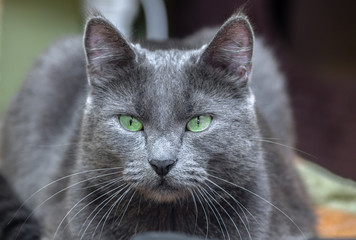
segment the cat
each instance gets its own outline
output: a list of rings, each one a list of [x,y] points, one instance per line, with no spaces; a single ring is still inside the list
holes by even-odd
[[[291,113],[282,75],[270,49],[254,33],[247,16],[239,12],[233,15],[218,29],[206,29],[182,40],[169,40],[165,42],[130,42],[109,22],[100,15],[91,16],[86,23],[84,38],[84,51],[81,37],[71,37],[58,42],[39,58],[29,73],[24,84],[13,101],[6,117],[2,145],[2,172],[40,222],[43,230],[42,240],[51,239],[129,239],[136,234],[153,231],[182,233],[210,239],[299,240],[314,236],[314,217],[292,161],[293,155],[292,147],[294,142]]]

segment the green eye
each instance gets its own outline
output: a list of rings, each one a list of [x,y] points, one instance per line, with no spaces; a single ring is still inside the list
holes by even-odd
[[[212,119],[211,116],[207,115],[203,115],[192,118],[187,124],[187,129],[192,132],[200,132],[208,128],[210,124]]]
[[[137,131],[141,131],[143,127],[143,125],[137,118],[127,115],[120,115],[119,120],[121,124],[126,130],[135,132]]]

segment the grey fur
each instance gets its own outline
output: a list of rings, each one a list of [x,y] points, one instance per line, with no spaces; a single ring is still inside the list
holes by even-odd
[[[39,58],[12,104],[5,123],[2,149],[3,157],[2,172],[24,200],[30,198],[26,204],[35,211],[44,228],[44,239],[74,239],[128,239],[136,233],[151,231],[173,231],[204,237],[222,239],[302,239],[313,235],[313,215],[292,163],[293,151],[270,142],[275,141],[289,146],[293,144],[291,113],[284,88],[283,77],[270,50],[265,47],[259,38],[254,39],[252,30],[246,16],[236,13],[220,29],[216,35],[213,29],[178,42],[132,44],[127,42],[115,28],[102,17],[94,17],[87,22],[84,50],[80,38],[72,38],[58,42]],[[214,117],[208,129],[199,133],[187,132],[184,127],[191,118],[202,114],[210,114]],[[178,160],[163,181],[149,165],[150,159],[173,159]],[[139,118],[144,123],[144,131],[130,132],[121,127],[117,117],[121,114],[128,114]],[[53,183],[40,191],[36,191],[50,182],[64,176],[69,176]],[[207,38],[211,42],[198,48],[197,43],[207,43]]]

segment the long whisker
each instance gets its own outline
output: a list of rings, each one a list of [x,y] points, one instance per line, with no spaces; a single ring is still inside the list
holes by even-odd
[[[112,192],[117,191],[115,190],[119,189],[125,185],[126,184],[121,184],[120,186],[116,187],[113,189],[107,192],[106,192],[102,195],[101,195],[90,202],[80,209],[68,222],[64,228],[65,229],[76,216],[80,213],[86,208],[98,200],[102,198],[106,195],[111,193]],[[88,218],[92,215],[90,214],[87,218],[85,222],[84,221],[84,225],[88,220]],[[98,207],[94,209],[92,213],[98,208]],[[122,180],[117,181],[119,182]],[[81,230],[80,231],[81,233]]]
[[[114,218],[116,217],[119,207],[122,201],[126,195],[130,192],[131,188],[131,186],[124,192],[126,193],[123,193],[122,197],[118,204],[117,203],[116,209],[114,214]],[[116,224],[117,223],[119,218],[121,214],[120,214],[112,224]],[[121,219],[120,222],[118,225],[121,223]]]
[[[82,183],[95,179],[103,177],[113,175],[118,173],[115,172],[113,173],[111,173],[100,175],[83,180],[68,186],[64,188],[59,191],[56,192],[56,193],[49,197],[41,203],[32,211],[30,216],[28,217],[31,217],[35,211],[45,203],[53,198],[59,194],[69,189],[70,188]]]
[[[196,230],[198,218],[198,209],[197,205],[196,200],[193,193],[191,189],[189,189],[189,191],[192,197],[195,209],[195,225],[193,235],[194,235]]]
[[[208,238],[208,237],[209,221],[207,213],[205,209],[204,205],[198,195],[196,193],[196,196],[201,206],[205,216],[206,222],[206,233],[205,240],[209,239]]]
[[[100,233],[100,235],[99,239],[101,239],[102,233],[105,225],[112,211],[115,207],[117,204],[118,206],[127,194],[125,192],[120,198],[116,200],[108,210],[107,212],[102,218],[99,222],[97,226],[98,227],[99,226],[101,221],[105,218],[105,222],[104,220]],[[136,191],[135,191],[132,196],[128,203],[127,208],[130,203]],[[132,190],[132,187],[130,185],[127,191],[126,191],[127,193]],[[94,232],[95,233],[97,229],[98,228],[96,228]],[[126,211],[127,210],[125,210],[124,215]],[[106,214],[106,218],[105,216]]]
[[[97,186],[101,186],[107,183],[114,182],[118,180],[118,178],[114,178],[116,179],[110,179],[105,181],[90,185],[82,187],[78,187],[74,189],[79,190],[84,190],[99,187]]]
[[[142,199],[140,196],[138,205],[137,210],[137,215],[139,215],[141,211],[141,199]],[[141,220],[139,220],[136,222],[135,231],[134,231],[136,235],[138,233],[137,229],[138,231],[139,221]]]
[[[226,238],[225,234],[220,221],[219,219],[220,218],[227,234],[228,235],[228,239],[230,239],[230,236],[228,230],[224,221],[220,213],[216,208],[214,204],[212,202],[206,195],[203,191],[204,189],[201,187],[198,189],[197,190],[201,196],[205,201],[210,209],[211,209],[213,214],[215,217],[217,221],[222,234],[224,239],[225,240]],[[218,217],[215,212],[219,215],[219,218]],[[199,190],[200,189],[202,190]]]
[[[93,179],[97,179],[98,178],[115,174],[118,174],[115,172],[113,173],[105,174],[97,176],[87,179],[83,180],[69,186],[68,186],[52,195],[42,202],[32,210],[28,217],[27,217],[22,225],[21,225],[19,233],[21,231],[24,225],[34,214],[41,206],[47,202],[52,199],[59,194],[69,189],[70,188],[82,183],[89,181]]]
[[[298,230],[302,235],[305,240],[307,239],[304,233],[291,217],[289,216],[283,211],[275,205],[269,201],[257,194],[245,188],[234,183],[228,181],[219,177],[209,174],[210,177],[217,179],[224,182],[241,189],[249,193],[263,201],[271,206],[279,212],[289,220]]]
[[[105,219],[102,226],[99,237],[99,239],[101,239],[102,233],[105,225],[112,211],[119,202],[119,200],[123,198],[123,197],[122,195],[119,199],[114,202],[114,204],[112,204],[108,210],[103,216],[100,220],[99,223],[98,223],[96,228],[95,228],[93,236],[94,236],[94,235],[97,230],[97,229],[100,225],[101,221],[105,218]]]
[[[82,227],[79,232],[79,236],[86,224],[89,220],[93,213],[94,214],[98,208],[100,208],[90,221],[85,229],[84,229],[81,237],[80,240],[82,240],[85,234],[92,222],[101,211],[107,204],[124,190],[127,185],[128,184],[123,184],[115,188],[110,191],[101,196],[103,196],[115,191],[118,190],[117,192],[116,192],[110,197],[106,199],[96,206],[94,210],[88,215],[86,219],[82,225]],[[102,197],[98,197],[98,199],[100,198]],[[104,205],[104,206],[101,205],[105,204]],[[123,186],[125,187],[122,187]]]
[[[238,234],[240,239],[242,239],[241,233],[240,232],[235,222],[231,216],[219,202],[213,197],[203,188],[203,191],[215,202],[217,203],[215,204],[219,204],[218,205],[224,212],[229,218],[230,220],[233,224]]]
[[[290,146],[277,142],[271,140],[265,139],[251,138],[253,139],[249,139],[251,140],[263,142],[273,144],[287,148],[297,152],[302,153],[317,160],[319,158],[311,154],[294,147]]]
[[[130,203],[131,203],[132,200],[136,192],[136,190],[135,190],[130,199],[124,211],[118,224],[119,225],[120,225],[128,208]]]
[[[243,213],[245,218],[246,218],[248,225],[249,225],[248,219],[244,211],[242,210],[246,210],[247,212],[254,220],[255,221],[260,224],[260,223],[250,211],[246,208],[234,197],[228,192],[220,186],[209,179],[207,177],[205,180],[209,182],[220,189],[230,197],[238,206]],[[215,192],[220,196],[222,196],[219,193],[214,190],[209,186],[208,186],[211,190]]]
[[[78,205],[80,203],[92,195],[101,190],[111,187],[111,186],[116,184],[117,183],[121,181],[118,179],[113,179],[115,180],[110,180],[109,183],[107,183],[103,186],[97,189],[89,194],[88,194],[80,200],[74,205],[72,207],[66,214],[62,219],[57,228],[54,235],[53,240],[55,240],[55,239],[60,228],[64,221],[69,215]],[[74,217],[81,212],[82,208],[78,213],[73,216],[65,227],[67,227],[67,226]],[[96,201],[97,199],[93,200]]]
[[[230,203],[221,195],[216,191],[209,186],[210,185],[205,184],[211,191],[221,197],[223,201],[227,203],[233,210],[240,220],[245,228],[248,234],[250,239],[252,240],[249,230],[244,221],[240,215]],[[219,202],[216,203],[225,211],[225,209],[221,206]],[[215,201],[217,201],[214,198],[212,199]],[[240,206],[238,205],[240,208],[240,210],[242,210]],[[206,193],[210,195],[208,192]],[[243,211],[242,211],[243,213],[245,212]],[[247,217],[246,220],[248,220]],[[245,216],[246,218],[246,215]],[[241,236],[240,237],[241,239]]]
[[[37,194],[46,188],[52,185],[68,178],[82,174],[93,172],[102,171],[108,170],[107,171],[113,170],[122,169],[122,167],[115,167],[113,168],[107,168],[88,170],[71,174],[57,179],[49,183],[42,187],[38,190],[29,196],[21,205],[10,220],[8,224],[10,224],[17,215],[20,210]]]
[[[121,198],[122,199],[127,195],[125,194],[121,196],[120,195],[119,199],[114,202],[102,217],[98,223],[92,235],[92,239],[93,239],[97,230],[100,225],[100,223],[104,220],[102,227],[100,232],[99,239],[101,239],[102,234],[104,226],[105,226],[106,222],[108,219],[112,211],[116,205],[120,202],[121,202]]]

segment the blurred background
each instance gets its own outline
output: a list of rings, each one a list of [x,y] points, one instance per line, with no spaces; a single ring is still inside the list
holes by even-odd
[[[225,20],[238,8],[242,5],[250,17],[257,33],[263,36],[274,49],[284,71],[288,78],[288,86],[294,111],[298,141],[297,148],[316,157],[300,154],[304,157],[315,162],[344,177],[356,180],[356,13],[356,1],[346,0],[289,0],[226,0],[222,1],[212,0],[165,0],[168,15],[169,31],[170,37],[179,38],[186,36],[203,27],[219,25]],[[81,0],[0,0],[0,122],[3,117],[11,97],[18,89],[33,61],[51,42],[63,36],[82,33],[84,19]],[[142,9],[139,8],[133,36],[144,36],[144,18]]]

